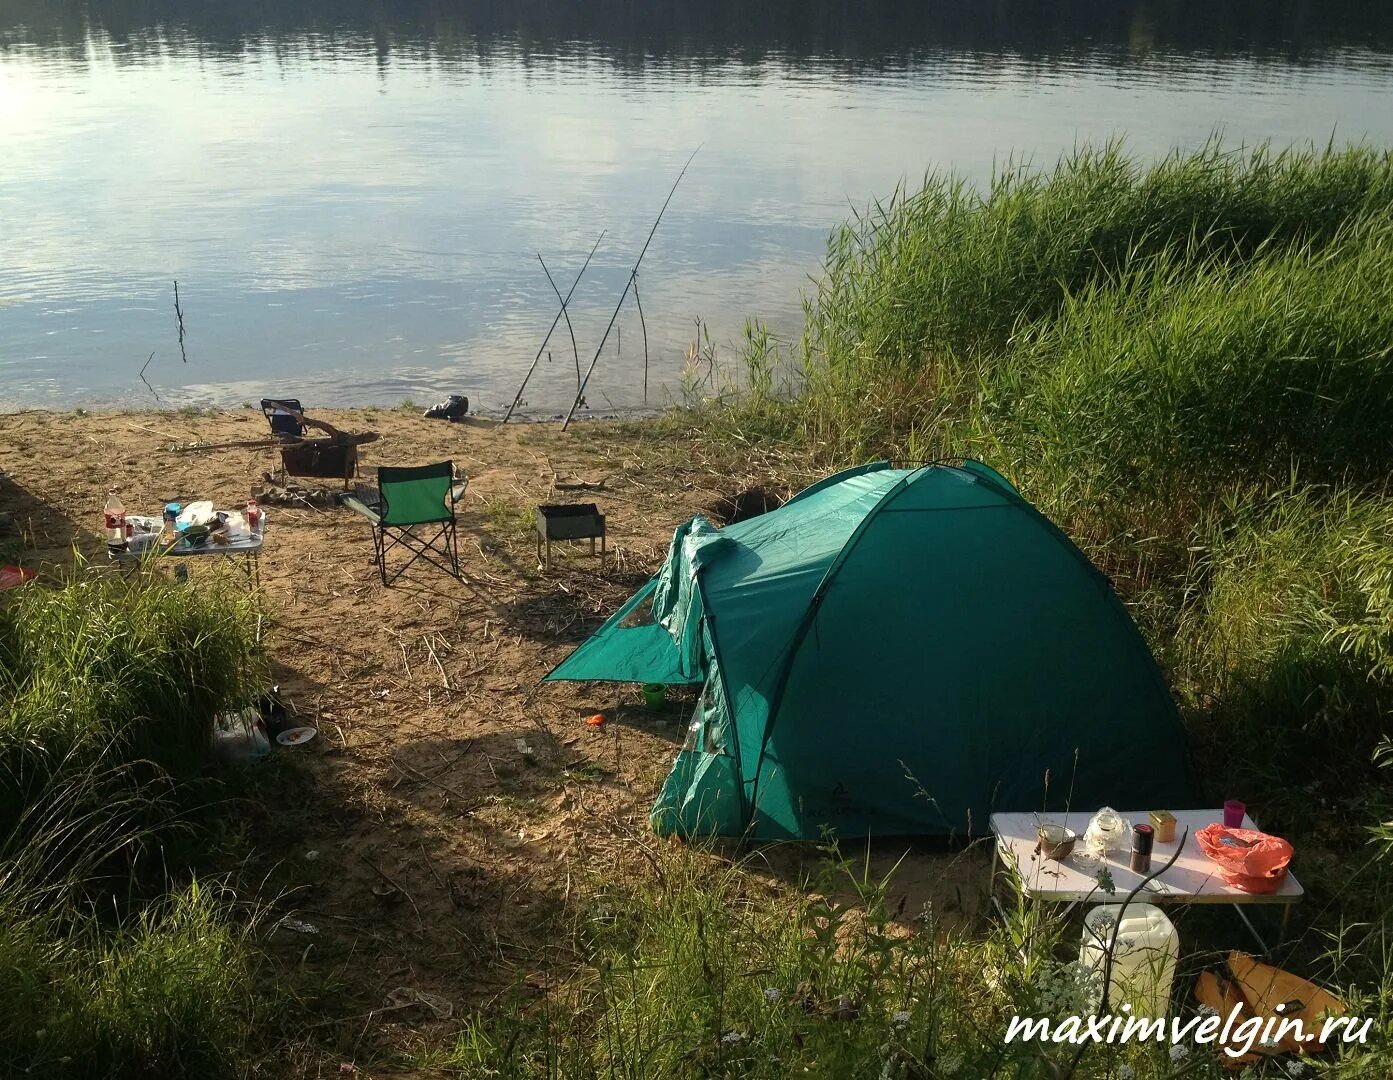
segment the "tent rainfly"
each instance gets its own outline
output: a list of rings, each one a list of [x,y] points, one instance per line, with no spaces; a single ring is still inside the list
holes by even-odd
[[[1188,805],[1181,725],[1174,703],[1139,632],[1107,581],[1074,545],[994,470],[971,461],[904,469],[877,462],[827,477],[773,512],[719,529],[700,516],[678,527],[661,572],[546,677],[550,680],[659,682],[703,687],[684,746],[651,814],[659,832],[776,838],[816,838],[829,828],[839,836],[983,834],[990,812],[1117,806],[1179,808]]]

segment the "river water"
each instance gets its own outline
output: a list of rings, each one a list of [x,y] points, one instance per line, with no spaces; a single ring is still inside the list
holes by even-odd
[[[637,276],[643,321],[631,296],[601,354],[586,400],[597,410],[642,406],[646,331],[650,406],[678,394],[684,357],[698,336],[732,359],[748,318],[791,336],[832,226],[928,170],[954,169],[980,182],[1010,153],[1047,164],[1080,142],[1122,136],[1139,156],[1198,145],[1218,129],[1233,143],[1360,140],[1393,145],[1393,6],[1383,0],[1226,3],[912,0],[559,0],[395,2],[239,0],[0,0],[0,406],[235,404],[278,393],[320,404],[393,404],[461,392],[485,410],[507,406],[559,307],[537,257],[540,253],[564,294],[600,232],[605,236],[570,305],[576,345],[562,322],[524,397],[533,415],[566,409],[576,389],[576,358],[589,365],[653,219],[684,161],[700,146]],[[181,354],[171,285],[177,278],[186,336]]]

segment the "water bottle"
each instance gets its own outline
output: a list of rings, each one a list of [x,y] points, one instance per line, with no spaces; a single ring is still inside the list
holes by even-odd
[[[249,533],[254,538],[260,536],[262,529],[262,513],[255,499],[250,497],[246,504],[245,517]]]
[[[167,543],[172,543],[178,538],[178,517],[182,509],[178,502],[170,502],[165,505],[162,518],[161,541]]]
[[[124,551],[128,549],[128,533],[125,508],[114,489],[112,489],[104,506],[103,515],[107,545],[110,551]]]

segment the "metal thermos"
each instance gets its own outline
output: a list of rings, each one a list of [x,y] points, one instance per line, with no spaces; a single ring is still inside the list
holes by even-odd
[[[1151,859],[1155,836],[1153,826],[1146,824],[1139,824],[1133,827],[1131,848],[1130,869],[1136,873],[1145,874],[1150,873]]]

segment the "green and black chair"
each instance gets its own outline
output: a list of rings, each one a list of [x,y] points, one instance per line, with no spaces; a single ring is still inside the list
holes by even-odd
[[[341,496],[340,503],[370,520],[373,526],[375,557],[383,585],[389,585],[416,561],[423,560],[457,579],[461,576],[458,554],[455,507],[462,499],[467,488],[467,478],[456,480],[451,461],[412,467],[379,467],[375,507],[367,504],[372,495],[352,494]],[[387,554],[399,546],[413,554],[389,576],[387,568]]]

